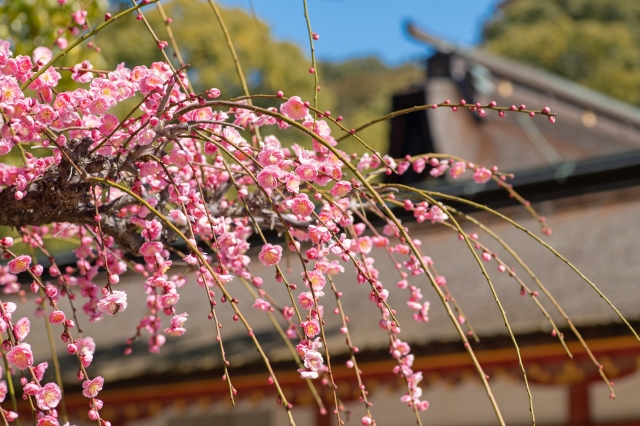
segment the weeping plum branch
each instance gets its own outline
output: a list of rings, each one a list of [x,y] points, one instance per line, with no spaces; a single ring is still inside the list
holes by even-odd
[[[329,384],[339,425],[343,407],[336,390],[324,328],[325,290],[334,294],[349,354],[347,367],[354,368],[366,414],[360,421],[365,425],[375,424],[375,413],[356,361],[358,352],[348,328],[348,306],[342,304],[339,275],[352,268],[359,284],[369,284],[371,308],[380,311],[380,327],[388,333],[390,355],[398,362],[392,371],[406,382],[407,394],[401,398],[414,411],[418,425],[429,403],[422,397],[421,372],[414,371],[410,345],[401,340],[396,308],[388,303],[390,283],[382,282],[374,263],[377,253],[391,258],[398,274],[397,288],[407,293],[407,306],[416,322],[427,323],[430,302],[423,300],[421,289],[433,286],[480,376],[500,424],[505,424],[487,379],[460,322],[463,310],[452,298],[445,277],[437,274],[429,256],[403,225],[392,206],[411,212],[418,222],[439,223],[460,233],[486,276],[491,292],[494,288],[471,243],[477,236],[463,232],[444,201],[463,201],[450,196],[375,181],[376,175],[429,170],[432,176],[471,174],[476,184],[494,180],[538,219],[545,234],[551,229],[507,183],[512,175],[446,154],[429,153],[397,159],[372,151],[357,132],[386,119],[424,109],[470,109],[482,118],[489,113],[543,115],[553,124],[556,115],[547,107],[534,111],[523,106],[469,105],[464,100],[412,107],[350,129],[317,107],[318,75],[315,71],[314,41],[320,36],[312,32],[306,2],[304,6],[312,54],[314,92],[313,105],[298,96],[250,95],[246,86],[243,98],[223,100],[219,88],[210,88],[201,94],[187,93],[186,64],[173,65],[165,52],[168,43],[158,39],[140,7],[158,0],[144,0],[89,31],[55,55],[46,47],[38,47],[32,56],[13,56],[8,43],[0,39],[0,155],[18,151],[23,162],[21,166],[0,163],[0,226],[13,228],[28,248],[26,253],[15,252],[13,235],[0,236],[0,251],[8,263],[0,268],[4,294],[23,293],[17,275],[30,274],[32,291],[41,295],[39,313],[50,303],[49,324],[60,328],[68,353],[76,357],[84,395],[89,401],[88,418],[104,426],[111,424],[100,416],[103,402],[96,398],[104,385],[103,377],[88,378],[96,346],[91,336],[80,337],[75,306],[69,316],[57,306],[57,297],[81,285],[82,309],[91,322],[124,311],[132,302],[117,285],[127,268],[144,277],[147,295],[141,319],[127,345],[126,355],[143,331],[150,333],[149,351],[158,352],[168,337],[184,336],[189,315],[206,315],[214,322],[232,402],[237,392],[230,380],[215,299],[229,303],[258,350],[291,424],[295,424],[291,408],[266,355],[239,305],[238,287],[225,285],[237,278],[248,287],[254,309],[265,312],[289,347],[322,412],[327,413],[315,386]],[[135,12],[144,22],[166,61],[98,71],[86,60],[72,68],[54,67],[56,61],[125,14]],[[42,384],[45,365],[33,366],[33,352],[47,349],[28,342],[30,319],[25,317],[13,322],[14,302],[0,303],[0,332],[7,334],[3,346],[8,364],[25,372],[21,383],[37,425],[59,425],[56,408],[62,403],[61,382]],[[74,267],[61,271],[43,241],[53,237],[76,240]],[[291,305],[279,306],[254,272],[255,261],[274,270],[277,282],[285,288]],[[204,290],[202,312],[181,312],[179,300],[190,273]],[[302,266],[302,289],[292,282],[297,278],[280,266],[285,249],[293,252]],[[553,252],[608,301],[592,282],[543,241],[517,223],[485,207],[475,205],[502,217]],[[276,128],[296,133],[301,142],[311,140],[310,149],[298,144],[283,146],[269,130]],[[509,247],[505,246],[568,322],[569,318],[534,274]],[[42,282],[43,267],[36,264],[35,249],[40,249],[52,262],[49,272],[55,283]],[[339,142],[346,139],[358,140],[367,152],[361,155],[341,151]],[[139,104],[124,117],[115,116],[112,108],[134,98]],[[59,92],[60,71],[70,71],[76,89]],[[188,270],[169,275],[171,253],[180,255]],[[262,242],[257,260],[248,256],[251,235],[257,235]],[[226,40],[241,80],[245,80],[230,37],[225,29]],[[267,242],[262,229],[276,230],[281,243]],[[516,281],[536,302],[547,319],[551,317],[520,278]],[[499,237],[475,219],[464,217],[504,245]],[[5,424],[18,418],[15,411],[1,410]],[[383,220],[382,230],[371,226],[369,214]],[[262,99],[278,102],[278,108],[252,104]],[[80,29],[85,24],[81,10],[72,17]],[[506,315],[499,304],[507,330],[518,348]],[[484,261],[492,261],[490,252],[478,243]],[[215,2],[209,1],[221,25],[226,28]],[[46,154],[36,158],[30,150],[37,148]],[[99,282],[99,270],[106,271],[106,282]],[[133,264],[126,255],[138,256],[141,263]],[[11,381],[8,391],[15,402],[16,393]],[[171,44],[176,50],[178,41],[171,32]],[[409,285],[408,276],[415,276],[415,285]],[[500,269],[507,263],[496,257]]]

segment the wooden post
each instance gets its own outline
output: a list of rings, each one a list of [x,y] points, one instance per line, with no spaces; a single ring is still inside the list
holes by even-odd
[[[315,426],[333,426],[333,418],[335,417],[332,411],[328,411],[325,415],[320,414],[320,410],[315,407],[316,417]]]
[[[574,426],[587,426],[591,425],[589,402],[589,387],[587,382],[580,382],[569,386],[569,425]]]

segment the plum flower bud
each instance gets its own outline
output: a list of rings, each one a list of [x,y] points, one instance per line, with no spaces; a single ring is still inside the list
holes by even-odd
[[[55,41],[56,46],[60,49],[66,49],[68,46],[68,41],[66,38],[62,37],[58,38]]]
[[[118,284],[120,279],[119,275],[115,274],[110,274],[108,278],[108,281],[112,284]]]
[[[0,245],[4,246],[5,247],[9,247],[13,246],[13,238],[11,237],[5,237],[1,239],[0,240]]]
[[[47,362],[43,362],[43,363],[38,364],[33,370],[35,376],[37,380],[41,381],[48,367],[48,363]]]
[[[221,93],[219,89],[215,88],[211,88],[206,91],[207,97],[211,98],[215,98],[219,97]]]
[[[49,298],[54,298],[57,296],[58,292],[56,288],[51,285],[47,285],[45,288],[45,292]]]
[[[77,347],[75,344],[71,343],[67,345],[67,352],[70,354],[75,354],[77,351]]]
[[[214,144],[211,142],[206,142],[204,146],[204,150],[206,154],[210,155],[214,154],[218,151],[218,147]]]
[[[293,308],[291,307],[285,306],[282,312],[285,318],[289,319],[293,318],[294,314],[295,313]]]
[[[34,276],[41,276],[43,272],[43,266],[38,264],[31,267],[30,269]]]
[[[102,409],[104,404],[102,400],[95,398],[94,398],[93,402],[93,406],[94,406],[96,410],[100,410]]]

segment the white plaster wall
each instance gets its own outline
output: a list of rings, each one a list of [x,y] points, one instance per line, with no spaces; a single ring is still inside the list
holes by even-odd
[[[432,386],[423,386],[424,398],[430,402],[430,409],[420,414],[424,425],[453,426],[480,426],[497,424],[493,409],[479,380],[466,380],[458,384],[447,384],[441,381]],[[504,377],[490,380],[491,387],[506,423],[510,425],[531,425],[531,420],[528,408],[528,398],[522,381]],[[558,386],[531,385],[537,424],[541,426],[548,424],[557,424],[565,422],[568,417],[568,393],[565,388]],[[401,390],[381,389],[371,395],[372,413],[379,426],[412,426],[417,424],[412,410],[400,402],[400,397],[405,393]],[[346,405],[353,411],[352,424],[357,425],[364,414],[362,403],[353,402]]]
[[[596,422],[613,421],[635,419],[640,419],[640,372],[636,371],[635,373],[615,381],[614,389],[616,393],[616,399],[612,400],[609,397],[609,391],[605,384],[601,382],[597,382],[591,385],[589,393],[592,419]]]
[[[286,426],[290,425],[286,411],[280,406],[276,405],[272,399],[264,399],[260,401],[252,401],[248,399],[238,401],[234,407],[226,401],[220,402],[204,408],[195,403],[187,407],[183,410],[179,410],[175,407],[171,406],[161,411],[155,416],[142,420],[133,421],[126,423],[126,426],[168,426],[171,424],[179,424],[178,419],[198,416],[213,415],[225,413],[241,413],[249,411],[267,411],[271,413],[271,426]],[[294,406],[292,412],[297,425],[302,426],[311,426],[315,425],[315,412],[312,407]]]

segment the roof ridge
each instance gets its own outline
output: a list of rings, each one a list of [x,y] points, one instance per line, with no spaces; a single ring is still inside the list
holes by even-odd
[[[569,102],[581,105],[594,111],[640,126],[640,108],[624,102],[543,69],[499,56],[475,47],[463,47],[455,43],[439,38],[428,33],[411,23],[407,23],[406,27],[409,35],[417,40],[431,45],[441,52],[446,53],[455,53],[461,56],[466,57],[490,69],[494,73],[542,90],[548,91]]]

